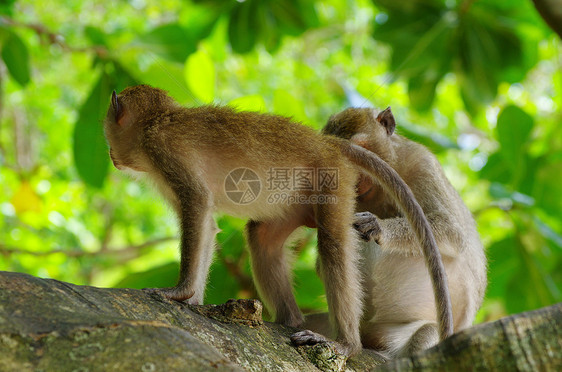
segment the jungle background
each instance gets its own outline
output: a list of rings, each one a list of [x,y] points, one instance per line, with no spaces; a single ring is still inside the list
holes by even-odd
[[[110,162],[101,124],[112,90],[143,82],[168,90],[179,101],[188,106],[215,103],[290,116],[319,130],[333,113],[348,107],[371,104],[381,109],[392,105],[399,133],[427,145],[438,157],[450,180],[474,214],[489,261],[489,287],[477,321],[482,322],[562,301],[562,125],[562,46],[559,38],[545,23],[530,0],[421,0],[398,2],[383,0],[263,0],[65,1],[2,0],[0,6],[0,269],[95,286],[137,288],[174,285],[178,274],[178,232],[174,215],[155,191],[115,170]],[[218,214],[218,247],[207,287],[206,303],[221,303],[230,298],[256,297],[243,238],[244,220]],[[305,229],[293,247],[296,296],[303,311],[326,310],[322,284],[315,272],[315,231]]]

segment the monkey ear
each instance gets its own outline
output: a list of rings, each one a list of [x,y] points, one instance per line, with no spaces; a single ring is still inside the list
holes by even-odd
[[[393,134],[396,126],[396,123],[393,115],[391,111],[391,107],[390,106],[386,108],[386,109],[379,113],[376,120],[383,125],[383,126],[386,130],[386,131],[389,136]]]
[[[115,120],[117,124],[122,125],[124,124],[124,120],[122,120],[124,116],[124,112],[123,107],[119,102],[118,97],[115,91],[116,90],[113,90],[111,99],[111,103],[115,117]]]

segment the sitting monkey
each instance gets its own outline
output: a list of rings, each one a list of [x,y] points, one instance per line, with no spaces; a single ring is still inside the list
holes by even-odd
[[[362,244],[362,261],[363,287],[365,295],[361,331],[363,347],[374,349],[391,358],[407,355],[431,347],[439,341],[435,302],[432,287],[421,249],[413,234],[408,223],[391,199],[374,179],[363,173],[357,185],[358,199],[357,210],[368,212],[357,213],[355,226],[363,239],[370,242]],[[481,304],[487,283],[486,272],[486,260],[473,217],[446,177],[436,157],[425,147],[394,133],[395,120],[389,107],[378,114],[371,108],[350,108],[332,116],[324,128],[322,133],[347,139],[375,153],[395,169],[412,191],[427,216],[439,247],[447,275],[451,297],[455,332],[470,327]],[[306,327],[329,337],[332,333],[326,314],[314,314],[307,316]]]

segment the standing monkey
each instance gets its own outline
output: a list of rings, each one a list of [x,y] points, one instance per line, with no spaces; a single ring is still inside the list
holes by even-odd
[[[432,275],[436,280],[438,303],[449,307],[444,310],[442,335],[447,336],[452,332],[452,321],[446,279],[433,235],[422,211],[408,188],[392,169],[377,156],[362,148],[342,139],[323,135],[280,116],[235,111],[226,107],[207,106],[196,108],[181,107],[162,90],[145,85],[126,88],[118,97],[114,91],[104,126],[113,163],[119,169],[147,173],[176,211],[180,223],[181,237],[181,256],[179,282],[175,287],[154,290],[167,298],[197,304],[202,303],[206,279],[212,256],[214,238],[217,230],[211,215],[216,209],[232,215],[250,218],[246,228],[254,276],[261,298],[272,311],[277,322],[294,327],[302,326],[304,319],[297,306],[291,287],[289,269],[283,246],[286,239],[298,226],[318,227],[318,249],[329,309],[340,353],[352,355],[361,350],[359,323],[362,310],[360,276],[357,261],[356,237],[351,225],[355,206],[355,186],[359,176],[358,167],[375,177],[401,208],[434,265]],[[333,196],[337,203],[297,204],[274,204],[268,198],[272,193],[266,189],[258,193],[252,203],[238,203],[228,197],[225,188],[227,177],[242,168],[251,170],[259,180],[266,180],[271,169],[284,168],[337,169],[339,183],[336,188],[329,184],[310,191],[298,191],[300,196]],[[298,344],[302,333],[296,333],[292,338]]]
[[[406,355],[435,345],[439,339],[435,304],[430,279],[425,268],[422,250],[415,238],[413,230],[384,187],[367,174],[361,174],[357,187],[358,197],[357,211],[368,211],[358,214],[354,225],[364,240],[372,240],[376,242],[362,244],[361,270],[363,275],[366,300],[361,327],[362,342],[365,347],[382,351],[391,357]],[[486,260],[472,215],[447,179],[439,163],[433,154],[423,146],[394,133],[395,121],[390,108],[379,113],[367,108],[350,108],[332,116],[322,132],[349,140],[377,154],[393,168],[410,188],[426,214],[440,249],[447,274],[452,303],[454,330],[458,331],[470,326],[482,301],[486,285]],[[323,314],[307,316],[307,326],[325,334],[330,332]]]

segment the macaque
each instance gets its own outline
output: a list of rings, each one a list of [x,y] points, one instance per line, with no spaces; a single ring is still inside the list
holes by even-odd
[[[366,212],[357,213],[354,225],[364,240],[375,240],[370,243],[363,243],[361,249],[361,268],[365,301],[360,329],[363,346],[380,351],[390,358],[408,355],[435,345],[438,341],[438,320],[430,278],[425,267],[421,246],[415,238],[414,231],[386,188],[368,174],[361,173],[357,187],[357,210]],[[390,165],[411,189],[426,215],[440,250],[447,275],[451,297],[455,332],[470,326],[482,302],[487,282],[486,275],[486,260],[473,217],[446,177],[437,159],[428,149],[395,133],[395,120],[389,108],[377,114],[375,110],[366,108],[350,108],[332,116],[322,131],[325,135],[332,135],[348,140],[376,154]],[[306,327],[328,336],[332,333],[325,314],[307,316]]]
[[[155,184],[177,213],[181,232],[181,254],[179,280],[175,287],[152,289],[166,298],[196,304],[202,303],[217,230],[211,214],[216,211],[248,218],[246,230],[254,278],[261,298],[272,312],[277,322],[294,327],[302,327],[304,319],[296,303],[292,290],[289,265],[283,246],[287,238],[294,230],[303,225],[317,228],[318,248],[330,317],[333,324],[337,350],[348,357],[361,351],[359,324],[362,311],[362,295],[358,265],[358,238],[352,227],[355,204],[355,186],[359,178],[359,168],[374,177],[403,211],[430,259],[437,264],[431,267],[440,292],[436,293],[438,303],[449,307],[441,313],[451,321],[449,297],[445,276],[433,235],[422,211],[408,188],[392,169],[376,155],[346,140],[318,133],[285,117],[251,112],[237,112],[228,107],[210,106],[186,108],[178,104],[162,90],[145,85],[128,87],[118,95],[113,92],[104,127],[112,161],[116,168],[146,174]],[[310,188],[285,190],[288,196],[301,195],[317,201],[333,198],[336,202],[276,203],[275,192],[267,183],[275,169],[311,170],[317,179],[321,170],[335,170],[337,177],[330,183],[312,182]],[[226,190],[238,186],[251,185],[246,191],[254,200],[241,199]],[[307,343],[317,341],[306,331],[292,335],[296,344],[304,337]],[[444,330],[446,336],[450,334],[450,328]]]

